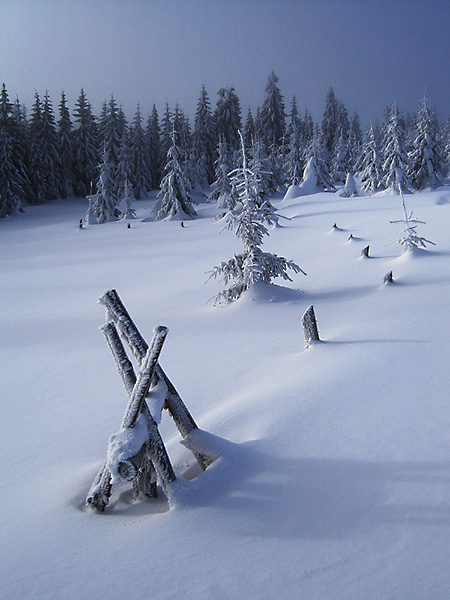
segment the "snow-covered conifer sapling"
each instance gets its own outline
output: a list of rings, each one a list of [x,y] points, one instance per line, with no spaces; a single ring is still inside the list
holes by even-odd
[[[426,248],[426,243],[436,245],[431,241],[418,235],[416,231],[418,224],[426,224],[426,223],[417,219],[412,218],[414,212],[408,213],[405,203],[404,197],[402,191],[400,190],[404,219],[392,221],[389,222],[394,224],[401,223],[406,226],[403,230],[403,235],[396,240],[396,245],[402,247],[402,253],[403,253],[417,249],[422,249]]]
[[[241,155],[242,165],[230,173],[232,184],[237,191],[239,203],[239,210],[230,211],[226,228],[233,229],[243,244],[243,252],[235,255],[227,261],[214,268],[209,279],[218,277],[222,277],[226,285],[231,282],[230,286],[217,294],[215,298],[215,304],[226,304],[238,299],[243,293],[256,283],[270,284],[277,277],[292,281],[287,271],[289,269],[296,273],[300,272],[307,275],[297,264],[282,257],[262,251],[261,246],[264,238],[268,233],[265,223],[276,224],[278,219],[276,215],[262,198],[262,192],[259,181],[252,169],[248,167],[243,137],[239,131],[241,142]]]

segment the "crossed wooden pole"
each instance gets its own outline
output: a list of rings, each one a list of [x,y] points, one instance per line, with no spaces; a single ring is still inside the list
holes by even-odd
[[[121,481],[133,481],[133,496],[136,500],[141,492],[148,497],[155,497],[157,493],[157,478],[167,496],[171,484],[176,478],[172,465],[157,426],[146,401],[149,391],[158,385],[163,385],[165,398],[163,408],[167,409],[183,438],[197,428],[196,423],[173,385],[159,364],[159,356],[169,329],[163,326],[155,327],[150,345],[143,338],[115,290],[110,290],[99,298],[99,303],[105,305],[107,312],[107,323],[100,328],[109,347],[129,398],[121,426],[120,432],[132,432],[138,420],[142,418],[147,430],[146,440],[135,455],[122,458],[117,467],[117,476]],[[113,477],[106,459],[91,487],[85,503],[94,509],[102,512],[108,506],[113,484]],[[211,457],[192,451],[202,471],[214,461]],[[123,339],[138,362],[139,370],[137,377],[121,340]]]

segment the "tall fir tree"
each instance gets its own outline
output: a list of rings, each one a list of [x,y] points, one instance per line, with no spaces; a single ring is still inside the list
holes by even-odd
[[[122,133],[122,138],[119,151],[117,168],[115,170],[114,185],[117,196],[117,203],[123,202],[125,194],[125,184],[128,188],[128,193],[131,194],[133,193],[132,187],[129,182],[131,177],[131,173],[132,169],[131,164],[130,139],[127,126],[125,127]]]
[[[5,84],[3,83],[0,95],[0,218],[16,214],[21,208],[22,202],[25,198],[25,178],[23,177],[20,169],[24,170],[24,165],[22,164],[23,156],[21,152],[20,133],[19,124],[13,109],[13,105],[9,100]]]
[[[193,156],[195,168],[195,177],[198,184],[202,187],[209,185],[214,181],[214,169],[216,142],[215,131],[212,112],[208,95],[203,84],[202,87],[195,114],[193,140]]]
[[[75,105],[74,116],[74,120],[77,125],[74,129],[73,135],[74,143],[74,155],[75,191],[78,196],[87,196],[91,191],[96,179],[97,167],[99,163],[99,154],[97,140],[97,129],[94,116],[92,112],[92,108],[83,89],[82,89]]]
[[[245,122],[243,136],[245,145],[247,148],[251,148],[253,141],[257,138],[256,131],[255,123],[254,121],[252,112],[249,106]]]
[[[104,145],[101,162],[98,168],[99,172],[96,184],[96,191],[95,195],[90,196],[90,201],[89,214],[93,214],[100,225],[114,220],[116,207],[114,165],[105,143]]]
[[[260,124],[261,130],[261,135],[266,145],[266,149],[270,152],[272,146],[276,149],[281,145],[285,131],[286,121],[284,102],[283,98],[277,84],[279,80],[274,71],[268,77],[265,88],[265,96],[261,108],[261,120]]]
[[[131,168],[131,184],[135,198],[139,201],[152,187],[151,175],[149,171],[149,160],[147,152],[147,147],[144,130],[142,124],[142,118],[139,103],[130,129],[130,146]]]
[[[46,174],[46,187],[45,194],[47,200],[52,200],[57,198],[59,194],[60,184],[60,163],[58,137],[56,126],[56,122],[52,104],[48,92],[45,92],[42,108],[41,133],[42,139],[42,155],[43,163]]]
[[[113,95],[111,95],[109,102],[103,104],[102,112],[99,122],[99,144],[101,148],[106,148],[108,152],[110,160],[115,169],[117,167],[119,150],[125,123],[125,118],[122,110],[117,104]]]
[[[314,136],[305,153],[306,161],[306,169],[312,158],[313,160],[314,168],[317,175],[317,185],[327,191],[331,191],[335,190],[330,172],[330,159],[323,135],[318,126],[316,126]]]
[[[332,154],[333,150],[338,134],[339,108],[339,104],[336,98],[332,87],[330,87],[327,93],[325,101],[325,107],[322,122],[322,134],[325,147],[330,155]]]
[[[301,183],[302,175],[305,167],[303,150],[301,146],[298,125],[295,129],[294,123],[290,129],[289,138],[289,147],[284,166],[284,168],[289,185],[298,185]]]
[[[359,116],[355,111],[350,123],[350,128],[348,133],[346,153],[347,155],[347,163],[349,172],[354,173],[357,171],[361,159],[362,145],[363,139],[360,124]]]
[[[59,180],[59,194],[61,198],[67,198],[73,195],[74,187],[74,176],[73,172],[74,154],[74,150],[72,128],[72,124],[64,90],[61,95],[61,99],[59,104],[58,139],[58,147],[60,171]]]
[[[240,148],[239,133],[241,126],[241,111],[239,99],[233,87],[229,88],[221,88],[217,93],[219,97],[214,114],[217,137],[224,140],[232,151],[236,151]]]
[[[378,141],[372,124],[370,128],[367,132],[365,142],[363,146],[362,154],[360,162],[361,184],[364,191],[369,194],[377,193],[382,185],[383,176],[382,173],[380,152],[378,146]]]
[[[161,122],[160,148],[161,152],[161,158],[160,171],[162,175],[164,173],[166,164],[168,159],[168,153],[172,145],[172,135],[174,127],[173,122],[173,116],[170,110],[168,103],[166,103],[164,113]]]
[[[407,175],[409,168],[409,163],[407,153],[405,147],[405,140],[404,123],[400,116],[397,106],[393,105],[387,113],[387,120],[384,126],[383,149],[382,147],[383,159],[382,167],[383,171],[383,184],[385,188],[394,190],[399,192],[409,190],[411,185]]]
[[[31,109],[31,113],[28,130],[29,140],[29,171],[32,194],[29,199],[30,203],[35,204],[41,204],[47,201],[47,176],[45,168],[43,147],[42,130],[42,103],[37,90],[34,97],[34,102]]]
[[[215,162],[215,179],[212,184],[212,190],[207,200],[211,202],[216,202],[219,209],[226,209],[226,213],[234,208],[236,204],[236,199],[232,192],[231,182],[228,176],[232,169],[232,159],[230,155],[230,151],[226,142],[225,142],[223,138],[218,142],[217,154],[217,158]]]
[[[416,135],[413,144],[413,150],[410,156],[410,171],[409,175],[413,188],[417,191],[438,186],[441,182],[440,179],[441,159],[439,151],[437,129],[431,112],[427,105],[427,99],[424,98],[416,119]]]
[[[173,129],[172,136],[172,145],[168,152],[167,163],[165,169],[165,175],[161,183],[161,190],[157,197],[161,198],[161,206],[156,216],[157,221],[165,218],[181,220],[195,216],[196,212],[193,206],[190,193],[190,185],[188,181],[184,170],[181,150],[177,143],[177,133]]]
[[[347,148],[346,137],[341,129],[338,137],[333,147],[333,155],[331,165],[331,171],[333,183],[344,183],[345,181],[348,170]]]
[[[158,113],[156,106],[153,103],[152,111],[147,119],[146,132],[147,153],[149,161],[149,169],[152,179],[152,189],[156,189],[159,185],[161,180],[161,134]]]

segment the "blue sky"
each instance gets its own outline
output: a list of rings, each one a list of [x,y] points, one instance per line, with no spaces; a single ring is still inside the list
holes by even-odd
[[[10,98],[18,97],[30,108],[36,89],[42,96],[47,89],[56,109],[63,88],[72,107],[82,87],[97,114],[103,101],[113,95],[131,118],[139,101],[145,117],[155,102],[161,116],[166,100],[172,108],[177,102],[192,119],[201,88],[205,84],[213,108],[220,87],[233,86],[240,99],[244,118],[250,105],[253,111],[263,101],[266,79],[273,69],[278,76],[280,88],[288,108],[294,93],[301,111],[307,106],[315,119],[321,120],[326,94],[330,84],[351,113],[357,109],[363,125],[382,116],[384,105],[397,102],[402,111],[416,111],[425,92],[441,120],[450,115],[450,0],[444,0],[161,0],[0,0],[0,81],[5,82]]]

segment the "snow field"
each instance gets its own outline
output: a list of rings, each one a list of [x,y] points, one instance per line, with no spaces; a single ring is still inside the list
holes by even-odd
[[[221,287],[220,281],[207,281],[206,272],[239,250],[239,240],[214,219],[214,206],[198,205],[199,219],[187,222],[140,222],[150,214],[153,198],[135,203],[139,218],[131,221],[131,231],[123,221],[77,229],[86,202],[77,199],[28,208],[24,216],[0,221],[3,395],[1,526],[4,536],[1,567],[4,596],[22,599],[107,597],[220,599],[241,598],[443,599],[448,598],[450,445],[448,288],[450,281],[448,228],[450,193],[445,186],[435,191],[405,196],[407,208],[426,223],[417,231],[437,244],[418,256],[401,256],[394,242],[402,227],[388,222],[402,217],[399,195],[344,198],[337,192],[273,200],[283,218],[265,241],[263,249],[296,261],[309,275],[295,275],[292,283],[252,290],[236,303],[220,309],[207,302]],[[106,454],[109,435],[118,431],[128,398],[99,329],[105,313],[95,300],[110,287],[116,289],[147,342],[155,324],[170,328],[160,361],[203,432],[193,441],[219,450],[222,457],[201,475],[166,413],[160,428],[179,479],[174,486],[171,511],[162,493],[156,501],[132,503],[129,489],[117,490],[105,515],[94,514],[83,505],[89,486]],[[300,319],[310,304],[314,305],[322,341],[306,350]],[[383,276],[392,269],[395,284],[383,284]],[[365,245],[370,245],[370,258],[359,257]]]

